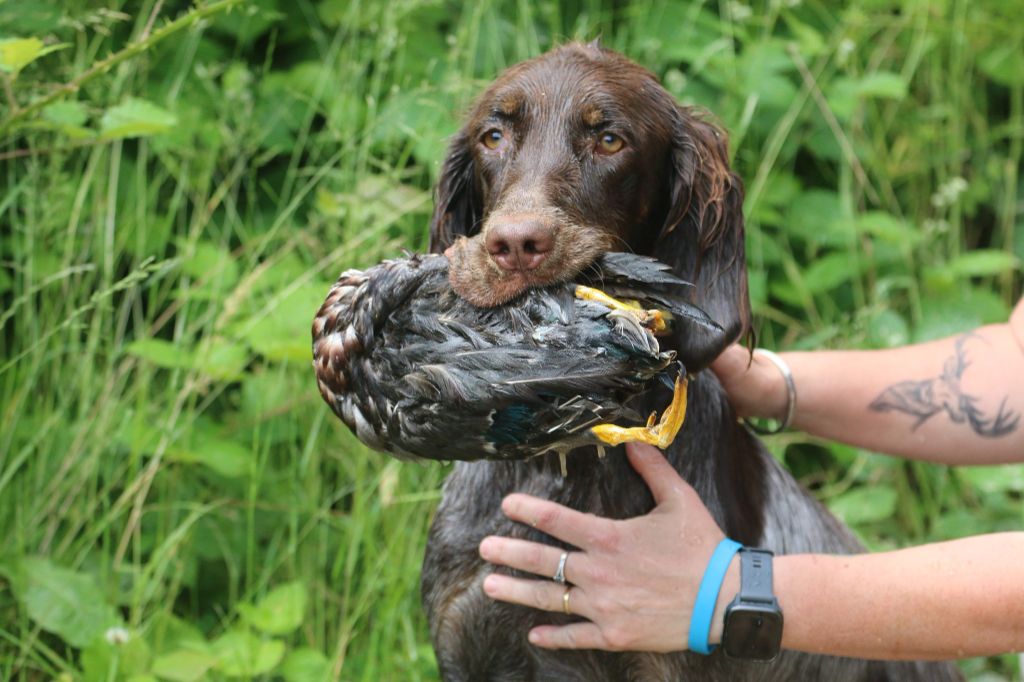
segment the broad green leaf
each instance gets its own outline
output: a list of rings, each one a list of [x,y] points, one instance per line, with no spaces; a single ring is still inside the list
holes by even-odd
[[[216,379],[227,380],[236,380],[242,378],[245,367],[249,360],[249,354],[246,348],[240,344],[235,343],[222,338],[216,338],[196,351],[196,366],[205,374]]]
[[[70,46],[65,43],[45,47],[42,41],[34,37],[28,38],[10,38],[0,40],[0,71],[13,74],[15,76],[28,64],[45,55],[55,51]]]
[[[311,357],[309,330],[312,318],[326,296],[332,284],[324,282],[315,282],[301,286],[278,298],[274,297],[257,311],[253,317],[232,325],[232,335],[247,343],[256,352],[271,360],[289,360],[307,364]]]
[[[198,241],[182,262],[182,270],[194,280],[199,280],[216,291],[224,291],[236,284],[239,278],[239,268],[238,264],[228,249],[222,245],[207,241]],[[182,248],[188,249],[187,245],[182,244]]]
[[[859,276],[859,270],[864,267],[863,262],[856,261],[847,253],[842,252],[827,254],[812,261],[803,273],[804,286],[813,293],[824,293]]]
[[[211,648],[218,660],[215,667],[228,677],[250,677],[263,674],[271,670],[281,662],[285,652],[285,644],[279,640],[269,639],[264,640],[247,631],[239,629],[232,629],[213,642]]]
[[[826,245],[848,245],[854,237],[852,222],[846,219],[837,194],[828,190],[813,189],[800,193],[791,203],[786,214],[786,223],[782,226],[787,233],[801,238],[809,244]]]
[[[1000,274],[1020,267],[1020,262],[1014,254],[1004,251],[982,249],[964,253],[950,261],[945,267],[946,271],[955,276],[964,277],[983,276]]]
[[[204,465],[224,476],[230,478],[240,477],[248,473],[253,457],[250,448],[236,441],[209,433],[198,433],[190,445],[185,447],[173,447],[168,450],[167,457],[169,461],[184,463],[196,463]]]
[[[1012,87],[1024,85],[1024,53],[1019,42],[1010,40],[998,44],[982,55],[978,61],[979,68],[986,75],[998,83],[1007,87]]]
[[[896,73],[881,71],[877,71],[866,75],[859,80],[856,87],[856,91],[859,96],[868,98],[901,99],[907,95],[907,82]]]
[[[113,640],[106,636],[96,639],[81,652],[80,661],[86,682],[107,682],[115,671],[121,676],[146,673],[149,669],[151,657],[149,646],[143,638],[132,632],[124,631],[128,634],[127,641]]]
[[[206,674],[218,661],[217,657],[209,653],[194,649],[180,649],[154,659],[152,672],[161,679],[177,682],[194,682],[205,678]]]
[[[890,518],[895,513],[897,500],[897,491],[890,486],[882,484],[855,488],[833,499],[828,501],[829,508],[843,521],[849,525],[856,525],[880,521]]]
[[[39,627],[58,636],[71,646],[82,648],[101,637],[108,629],[119,624],[117,614],[91,576],[76,572],[57,565],[45,558],[30,557],[21,560],[19,568],[23,582],[17,595],[28,615]]]
[[[907,344],[910,339],[909,326],[902,316],[890,309],[882,309],[868,320],[868,338],[874,348],[889,348]]]
[[[989,466],[979,466],[961,467],[957,472],[968,481],[984,495],[1009,492],[1016,493],[1024,493],[1024,465],[1017,465]]]
[[[246,603],[239,604],[239,609],[246,621],[258,630],[274,635],[282,635],[292,632],[302,623],[307,601],[307,592],[304,583],[295,581],[277,587],[272,590],[254,606]]]
[[[939,291],[921,300],[921,320],[913,335],[913,342],[923,342],[966,332],[986,324],[1008,320],[1009,310],[1001,298],[991,291],[974,287],[966,287],[960,286],[954,291]]]
[[[184,346],[161,339],[145,338],[131,342],[126,348],[128,354],[138,357],[160,367],[175,369],[176,368],[191,368],[194,364],[194,355],[192,351]]]
[[[147,637],[154,650],[160,653],[170,652],[182,649],[202,651],[207,645],[202,633],[194,624],[163,611],[154,615],[150,621]]]
[[[319,682],[330,679],[331,673],[331,663],[324,654],[317,650],[307,647],[302,647],[288,652],[281,665],[280,672],[287,682]]]
[[[100,121],[100,137],[105,140],[155,135],[169,130],[177,124],[177,117],[172,113],[153,103],[138,98],[128,98],[126,101],[107,110]]]
[[[869,211],[856,217],[857,230],[871,235],[887,242],[909,246],[917,245],[923,238],[923,233],[913,225],[902,220],[884,211]]]
[[[66,100],[53,103],[42,110],[41,115],[42,121],[50,127],[74,139],[82,139],[94,136],[94,132],[85,126],[88,116],[88,112],[83,104],[77,101]]]

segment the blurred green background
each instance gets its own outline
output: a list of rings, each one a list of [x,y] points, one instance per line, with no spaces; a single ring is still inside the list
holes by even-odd
[[[761,345],[775,348],[880,347],[941,336],[1004,319],[1020,292],[1024,236],[1024,4],[1019,0],[772,0],[767,2],[350,0],[67,1],[4,0],[0,13],[0,679],[189,680],[249,677],[288,680],[431,680],[438,676],[417,594],[422,546],[445,466],[400,464],[360,446],[319,400],[309,365],[310,319],[339,271],[425,247],[432,189],[447,140],[472,97],[504,67],[572,38],[601,40],[653,70],[680,101],[707,106],[730,132],[734,166],[746,181],[750,283]],[[899,461],[791,433],[769,441],[795,474],[876,549],[1024,525],[1024,467],[953,469]],[[1020,679],[1019,660],[1010,655],[961,663],[972,680]]]

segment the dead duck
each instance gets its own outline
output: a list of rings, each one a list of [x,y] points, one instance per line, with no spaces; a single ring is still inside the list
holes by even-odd
[[[682,425],[686,404],[686,373],[671,350],[662,350],[656,338],[681,325],[689,332],[708,336],[725,335],[720,326],[683,298],[689,285],[668,272],[668,267],[649,257],[608,252],[577,282],[532,289],[506,304],[491,308],[476,307],[455,294],[449,281],[448,259],[441,255],[414,256],[386,261],[366,270],[348,270],[339,277],[313,321],[313,363],[321,395],[334,412],[369,447],[405,459],[522,459],[553,450],[563,454],[574,447],[642,441],[666,448]],[[659,419],[640,414],[629,405],[659,377],[672,385],[674,397]]]

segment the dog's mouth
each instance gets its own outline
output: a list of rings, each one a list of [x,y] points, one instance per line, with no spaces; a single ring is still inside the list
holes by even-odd
[[[551,253],[538,268],[507,270],[502,268],[492,259],[485,246],[481,234],[471,238],[462,237],[446,250],[445,254],[449,261],[449,280],[456,294],[477,307],[489,308],[508,303],[529,289],[543,287],[572,280],[607,250],[609,239],[599,230],[579,230],[569,239],[561,238]]]

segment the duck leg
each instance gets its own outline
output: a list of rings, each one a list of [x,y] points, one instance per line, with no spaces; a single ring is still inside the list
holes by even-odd
[[[687,379],[681,374],[675,380],[672,402],[663,413],[660,420],[655,423],[655,414],[652,414],[645,427],[622,427],[612,424],[600,424],[591,428],[591,432],[603,443],[613,446],[629,442],[643,442],[662,449],[667,447],[673,442],[685,419],[687,399]]]
[[[600,303],[614,310],[626,311],[634,315],[643,326],[648,328],[652,333],[656,334],[667,330],[667,325],[664,313],[660,310],[646,309],[633,302],[620,301],[597,289],[582,285],[577,285],[575,289],[575,296],[583,300],[588,300]]]

